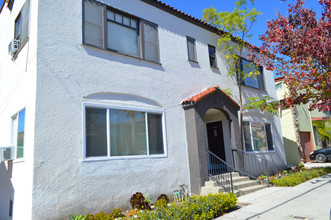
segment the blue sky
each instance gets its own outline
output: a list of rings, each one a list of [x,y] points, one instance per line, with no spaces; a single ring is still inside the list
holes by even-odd
[[[262,35],[266,30],[266,22],[276,18],[278,12],[286,16],[288,7],[286,2],[282,2],[279,0],[255,0],[255,4],[254,6],[257,10],[262,12],[264,14],[258,16],[258,21],[255,23],[251,32],[253,35],[252,39],[249,42],[257,46],[261,46],[261,42],[258,39],[258,35]],[[202,17],[202,10],[211,6],[215,8],[219,11],[232,11],[234,7],[236,0],[160,0],[163,2],[171,6],[195,17],[201,19]],[[306,7],[311,8],[316,12],[321,10],[319,3],[318,5],[318,0],[306,0]],[[289,0],[287,1],[291,3],[293,1]]]

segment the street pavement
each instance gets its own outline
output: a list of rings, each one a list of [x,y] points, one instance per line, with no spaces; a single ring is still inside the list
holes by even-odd
[[[314,179],[293,187],[270,187],[238,198],[238,204],[241,208],[217,218],[217,220],[229,220],[233,219],[246,220],[256,219],[263,220],[281,220],[285,219],[292,220],[331,220],[331,174]]]

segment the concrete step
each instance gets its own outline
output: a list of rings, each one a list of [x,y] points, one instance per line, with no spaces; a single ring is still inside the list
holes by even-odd
[[[205,186],[201,188],[201,194],[204,195],[208,194],[209,193],[215,193],[213,194],[217,193],[224,192],[222,188],[218,186],[216,187],[207,187]]]
[[[267,185],[265,184],[261,184],[259,181],[255,180],[251,180],[249,177],[245,176],[240,176],[238,172],[233,172],[232,174],[232,178],[234,190],[234,192],[237,196],[244,195],[245,195],[251,192],[254,192],[267,187]],[[217,185],[219,184],[211,179],[209,181],[205,182],[205,186],[201,188],[201,194],[225,192],[224,188],[220,186]],[[214,178],[221,179],[225,178],[229,178],[229,174],[219,174],[221,175],[214,176]]]
[[[234,184],[237,183],[250,180],[250,178],[246,176],[235,176],[237,177],[233,177],[232,180]]]
[[[222,179],[225,175],[227,177],[230,176],[229,173],[225,173],[225,174],[214,175],[214,178]],[[236,177],[240,177],[240,176],[239,172],[232,172],[232,176],[233,178]],[[210,177],[209,180],[212,180]]]
[[[234,183],[234,189],[239,190],[243,188],[244,188],[256,185],[260,185],[261,184],[257,181],[253,180],[247,180],[245,181]]]
[[[256,185],[243,188],[239,190],[234,190],[234,192],[237,196],[246,195],[252,192],[253,192],[263,189],[267,187],[267,185],[263,184],[258,184],[260,185]]]
[[[209,181],[205,182],[205,187],[218,187],[218,183],[214,181]]]

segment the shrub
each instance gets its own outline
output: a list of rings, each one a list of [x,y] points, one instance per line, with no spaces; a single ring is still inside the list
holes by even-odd
[[[87,214],[86,216],[86,220],[93,220],[93,214]]]
[[[223,212],[235,206],[237,199],[234,194],[221,193],[219,194],[208,194],[207,196],[197,195],[190,197],[178,206],[173,204],[169,207],[161,208],[157,209],[153,212],[144,211],[138,214],[138,219],[144,220],[153,219],[167,219],[171,220],[186,219],[205,220],[214,218],[223,214]]]
[[[110,214],[111,217],[114,218],[125,217],[125,215],[124,215],[122,210],[118,208],[114,208]]]
[[[142,193],[138,192],[134,193],[136,194],[133,194],[130,200],[130,203],[133,209],[149,209],[149,206],[146,201],[145,198]]]
[[[278,186],[294,186],[315,178],[331,173],[331,168],[314,168],[316,169],[307,170],[300,172],[290,173],[289,175],[285,176],[283,176],[280,178],[272,180],[272,183]]]
[[[167,207],[168,202],[167,201],[166,199],[162,198],[161,198],[157,200],[154,205],[155,207],[155,209],[163,208]]]
[[[69,215],[70,220],[87,220],[87,216],[85,216],[76,214],[74,215]]]
[[[102,212],[98,213],[93,216],[93,220],[112,220],[112,217],[106,213]]]
[[[161,194],[158,198],[157,200],[163,199],[166,200],[167,203],[169,203],[169,199],[166,194]]]

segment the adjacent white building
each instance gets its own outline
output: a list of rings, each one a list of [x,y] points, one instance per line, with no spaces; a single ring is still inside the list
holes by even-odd
[[[190,193],[198,193],[208,178],[207,148],[229,164],[233,164],[232,149],[240,149],[268,160],[270,173],[286,166],[279,117],[269,117],[258,111],[246,112],[244,116],[245,150],[241,146],[238,117],[238,88],[236,78],[228,77],[226,59],[216,51],[218,38],[214,28],[199,20],[155,0],[127,0],[123,1],[107,0],[77,0],[65,1],[11,0],[5,3],[0,15],[0,24],[2,31],[0,37],[0,143],[1,150],[0,177],[0,219],[62,219],[73,213],[94,213],[128,206],[131,195],[138,191],[149,197],[156,197],[162,193],[170,194],[181,184],[188,184]],[[273,73],[261,67],[259,77],[244,80],[243,98],[266,95],[276,96]],[[231,89],[233,94],[230,98],[223,89]]]

